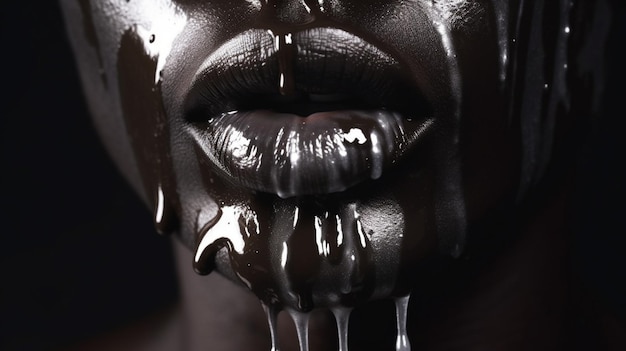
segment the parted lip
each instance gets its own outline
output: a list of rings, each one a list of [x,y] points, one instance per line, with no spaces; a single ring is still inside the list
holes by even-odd
[[[285,58],[277,38],[269,31],[254,29],[239,34],[215,50],[199,67],[185,101],[185,115],[189,132],[213,164],[235,182],[254,190],[273,193],[286,197],[339,192],[365,180],[379,178],[385,169],[401,160],[406,153],[418,143],[433,124],[432,109],[415,81],[411,80],[399,61],[358,36],[337,28],[314,28],[291,34],[288,40],[290,56]],[[289,93],[281,89],[286,78],[291,86]]]

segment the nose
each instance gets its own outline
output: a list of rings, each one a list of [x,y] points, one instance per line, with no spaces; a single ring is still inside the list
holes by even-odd
[[[261,18],[266,21],[272,21],[276,24],[291,25],[304,25],[309,24],[321,15],[321,6],[320,1],[316,0],[261,0],[262,3]]]

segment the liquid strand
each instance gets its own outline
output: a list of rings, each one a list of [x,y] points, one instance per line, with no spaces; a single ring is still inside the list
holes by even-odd
[[[336,320],[338,337],[339,351],[348,351],[348,341],[349,319],[352,308],[338,307],[332,310]]]
[[[276,35],[275,40],[276,50],[278,54],[279,68],[279,90],[281,95],[286,96],[293,95],[295,91],[295,81],[293,69],[296,54],[294,45],[292,41],[292,37],[291,33],[282,34],[282,35]]]
[[[278,339],[277,319],[278,311],[275,307],[269,306],[263,303],[262,305],[266,315],[270,331],[271,347],[270,351],[280,351]]]
[[[295,324],[296,329],[299,343],[300,347],[300,351],[309,351],[308,329],[309,321],[309,317],[310,317],[309,313],[303,313],[292,310],[289,312]]]
[[[407,332],[406,327],[410,295],[400,298],[395,299],[396,312],[397,330],[396,347],[396,351],[410,351],[411,349],[410,343]]]
[[[158,184],[157,188],[156,203],[154,207],[154,222],[155,228],[158,233],[162,235],[167,235],[171,233],[174,229],[177,221],[175,213],[170,202],[166,195],[162,185]]]

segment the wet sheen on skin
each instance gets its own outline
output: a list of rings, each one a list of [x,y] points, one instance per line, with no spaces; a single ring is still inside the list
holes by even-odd
[[[149,199],[154,205],[157,224],[162,232],[172,231],[180,222],[184,241],[197,244],[196,269],[204,274],[210,271],[220,248],[225,247],[229,258],[217,263],[218,269],[232,273],[253,291],[270,310],[290,308],[301,329],[306,328],[306,317],[300,314],[318,306],[335,307],[341,344],[345,346],[345,309],[374,298],[389,296],[398,298],[398,316],[404,315],[413,265],[433,249],[438,238],[451,253],[459,254],[463,239],[465,220],[458,162],[456,157],[459,105],[446,112],[453,115],[441,128],[449,128],[443,138],[444,148],[433,141],[428,146],[441,151],[434,156],[424,156],[427,171],[411,166],[384,173],[385,179],[398,180],[398,185],[389,187],[374,185],[368,195],[360,196],[359,191],[319,201],[315,199],[286,200],[238,188],[208,161],[200,147],[194,147],[191,171],[192,175],[181,176],[183,167],[175,158],[192,151],[174,137],[189,141],[190,136],[181,136],[180,122],[172,122],[171,106],[163,106],[163,94],[170,98],[171,90],[162,86],[171,82],[166,70],[171,50],[176,51],[176,36],[160,30],[157,22],[151,24],[137,23],[124,30],[117,55],[117,80],[127,129],[135,148],[135,155]],[[454,43],[449,32],[462,25],[457,13],[484,15],[464,2],[451,2],[435,2],[435,10],[428,10],[443,50],[447,52],[446,67],[453,102],[457,100],[461,88]],[[270,19],[266,25],[262,16],[252,22],[256,27],[270,30],[278,38],[279,92],[287,96],[295,90],[296,81],[293,76],[294,47],[287,44],[286,37],[292,25]],[[195,6],[192,1],[161,1],[152,6],[138,0],[127,4],[113,4],[114,14],[125,13],[128,9],[157,9],[154,13],[169,12],[182,19],[186,6]],[[323,16],[326,11],[341,13],[344,9],[311,1],[304,1],[295,7],[304,17],[310,27],[333,22]],[[395,228],[380,230],[371,223],[384,215],[373,211],[380,206],[382,212],[390,207],[399,213]],[[246,15],[272,8],[275,2],[264,4],[249,2],[241,5],[250,10]],[[398,350],[406,350],[408,343],[399,319]],[[377,242],[379,236],[388,237],[405,232],[388,247]],[[389,48],[379,37],[355,30],[373,43]],[[201,188],[210,199],[198,199],[198,195],[185,196]],[[417,180],[422,180],[417,193],[405,192]],[[409,181],[402,179],[400,170],[415,174]],[[319,279],[331,280],[322,289],[314,286]],[[400,257],[397,261],[381,258],[390,252]],[[335,276],[350,276],[348,287],[341,287],[347,282]],[[183,189],[189,182],[197,187],[192,191]],[[185,19],[180,22],[192,26],[193,20]],[[446,218],[445,224],[437,223],[435,218]],[[351,27],[349,20],[339,26]],[[325,264],[330,272],[320,272]],[[145,106],[142,101],[152,101],[152,105]],[[304,336],[301,349],[307,349]],[[145,93],[138,99],[136,92]],[[133,18],[129,10],[126,18]],[[365,213],[374,213],[366,219]],[[424,6],[420,1],[414,6]]]

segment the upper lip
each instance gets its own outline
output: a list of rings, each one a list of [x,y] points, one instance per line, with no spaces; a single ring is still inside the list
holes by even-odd
[[[320,110],[350,107],[363,109],[384,108],[400,112],[409,118],[431,114],[430,107],[416,82],[408,79],[400,61],[355,35],[337,28],[314,28],[292,34],[292,38],[297,51],[292,73],[296,91],[289,96],[280,95],[280,84],[279,59],[273,34],[266,30],[255,29],[244,32],[225,43],[206,59],[197,71],[186,100],[185,106],[187,121],[202,122],[230,111],[246,111],[265,108],[294,113],[303,116]]]
[[[289,72],[282,72],[285,66],[271,32],[255,29],[241,33],[223,44],[206,59],[197,71],[185,102],[185,114],[192,135],[211,161],[233,179],[243,185],[256,190],[276,193],[282,197],[339,192],[365,179],[380,177],[380,168],[396,163],[432,123],[432,110],[415,81],[408,79],[401,62],[359,37],[337,28],[314,28],[291,34],[292,48],[295,52],[289,63]],[[286,95],[281,93],[280,82],[286,74],[290,75],[293,90]]]

